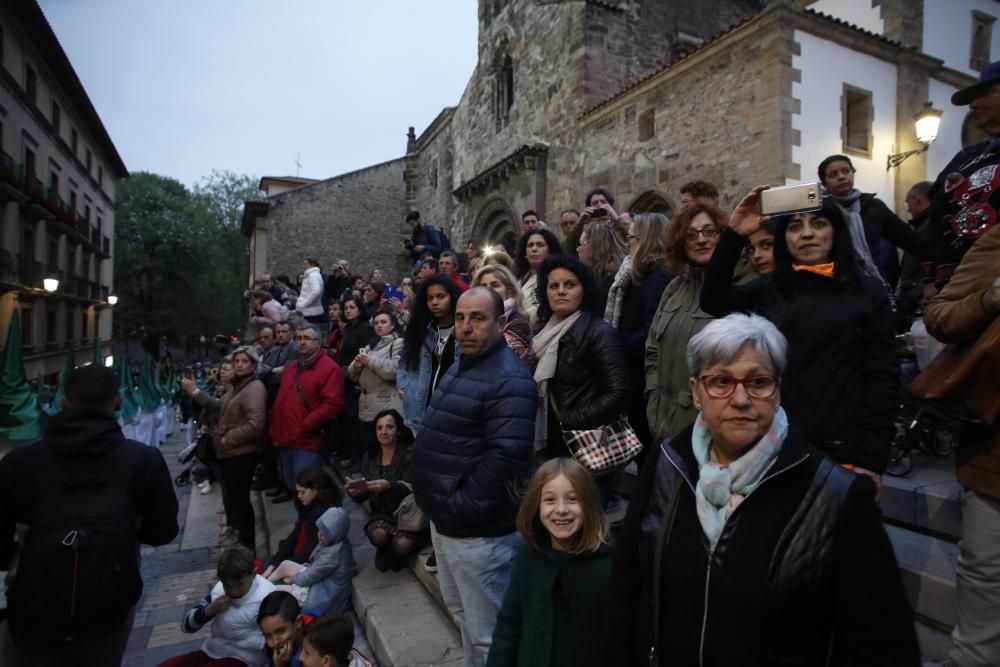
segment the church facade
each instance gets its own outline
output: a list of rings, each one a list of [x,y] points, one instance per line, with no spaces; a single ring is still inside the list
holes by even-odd
[[[902,216],[905,191],[918,180],[933,179],[955,151],[978,138],[964,109],[951,106],[950,94],[974,81],[980,67],[1000,58],[996,3],[989,0],[676,0],[479,0],[479,61],[457,105],[444,109],[420,135],[410,131],[398,186],[390,186],[371,230],[407,232],[402,220],[407,211],[419,210],[424,220],[446,229],[455,247],[515,240],[522,212],[534,209],[542,219],[556,223],[563,208],[583,209],[585,192],[600,185],[615,193],[618,211],[674,211],[681,184],[699,178],[718,185],[724,207],[732,207],[753,185],[784,184],[815,180],[817,164],[828,154],[847,153],[857,166],[856,186],[894,204]],[[942,112],[938,139],[897,166],[888,167],[888,157],[919,148],[913,117],[928,105]],[[281,239],[269,227],[266,256],[258,258],[256,271],[288,272]],[[396,247],[385,249],[394,259],[357,257],[359,265],[404,270],[405,258]],[[244,218],[244,228],[252,239],[269,210],[266,199]],[[339,186],[329,192],[331,211],[365,191]],[[304,196],[334,178],[282,194],[285,201]]]

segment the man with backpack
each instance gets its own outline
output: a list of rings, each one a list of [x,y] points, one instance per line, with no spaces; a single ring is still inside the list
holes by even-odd
[[[178,533],[178,504],[169,472],[159,450],[125,438],[114,416],[121,403],[115,371],[97,364],[74,369],[67,377],[61,412],[54,416],[40,442],[14,451],[0,461],[0,570],[9,571],[7,586],[9,619],[0,655],[5,665],[120,665],[131,629],[136,605],[143,591],[139,559],[139,544],[158,546],[170,543]],[[28,527],[25,534],[18,530],[19,525]]]
[[[404,244],[410,255],[411,259],[414,263],[423,257],[426,252],[431,252],[436,259],[442,251],[451,249],[450,241],[443,231],[430,224],[422,224],[419,211],[411,211],[404,220],[411,231],[411,238],[405,241]]]

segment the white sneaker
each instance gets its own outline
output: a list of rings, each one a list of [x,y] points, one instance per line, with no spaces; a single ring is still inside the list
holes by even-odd
[[[209,480],[205,480],[198,485],[199,491],[203,496],[212,492],[212,485]]]

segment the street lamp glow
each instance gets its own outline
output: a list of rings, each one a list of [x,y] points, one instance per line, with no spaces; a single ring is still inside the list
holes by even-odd
[[[943,112],[932,107],[930,102],[926,106],[922,111],[915,115],[916,135],[918,140],[924,144],[928,144],[934,141],[938,134],[941,119]]]
[[[43,278],[43,286],[46,292],[53,293],[57,291],[59,286],[59,280],[55,278]]]
[[[104,358],[104,365],[107,367],[113,367],[114,365],[114,359],[113,355],[109,355]]]
[[[112,294],[107,297],[107,303],[112,306],[116,305],[118,301],[118,297],[116,295]]]

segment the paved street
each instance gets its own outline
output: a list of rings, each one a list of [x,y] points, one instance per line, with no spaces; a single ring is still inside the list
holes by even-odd
[[[180,534],[171,544],[158,548],[142,547],[142,573],[145,584],[144,594],[139,603],[134,626],[123,664],[130,667],[151,666],[166,658],[199,648],[207,635],[208,627],[194,634],[184,634],[180,627],[180,620],[187,609],[196,601],[206,594],[215,581],[215,564],[220,550],[216,545],[223,516],[220,491],[217,487],[209,495],[191,494],[193,487],[189,484],[178,488]],[[179,431],[165,442],[161,448],[173,478],[185,467],[177,462],[177,455],[184,445],[183,435]]]

